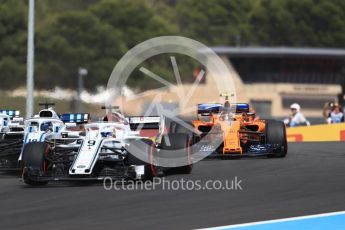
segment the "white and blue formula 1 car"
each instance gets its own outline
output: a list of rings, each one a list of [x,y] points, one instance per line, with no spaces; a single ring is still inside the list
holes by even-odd
[[[27,144],[31,142],[43,142],[58,139],[63,139],[64,136],[70,136],[79,137],[79,131],[76,131],[76,126],[80,124],[87,123],[89,120],[89,114],[63,114],[60,116],[51,108],[47,108],[40,111],[38,115],[23,121],[24,119],[19,117],[19,111],[7,110],[0,111],[1,130],[0,151],[0,171],[16,171],[20,170],[22,154]],[[60,140],[63,142],[76,142],[69,140]],[[71,130],[71,128],[75,129]]]
[[[66,144],[70,146],[74,146],[78,147],[81,145],[78,141],[80,134],[83,130],[78,130],[77,125],[88,123],[90,119],[90,115],[86,113],[69,114],[65,114],[59,115],[51,108],[47,108],[40,111],[38,115],[36,115],[32,118],[25,120],[24,125],[24,134],[22,151],[20,155],[18,160],[20,166],[23,156],[24,152],[28,150],[27,146],[31,143],[35,143],[56,142],[57,140],[61,143]]]
[[[39,115],[37,115],[32,118],[25,120],[24,124],[25,128],[24,141],[24,146],[31,142],[42,142],[47,141],[53,139],[60,139],[64,137],[79,137],[80,131],[74,130],[77,126],[77,124],[83,124],[88,122],[90,118],[90,115],[86,113],[72,114],[65,114],[59,115],[51,108],[40,110]]]
[[[20,115],[20,111],[16,110],[0,110],[0,170],[3,171],[11,170],[13,168],[17,165],[17,160],[20,153],[23,141],[24,130],[23,119]]]
[[[22,161],[23,170],[22,173],[23,181],[29,185],[43,185],[51,181],[93,181],[102,180],[105,178],[111,178],[115,180],[142,180],[151,179],[155,176],[162,176],[166,169],[155,165],[154,161],[150,161],[150,156],[160,148],[164,148],[150,138],[141,136],[139,131],[135,130],[139,125],[141,129],[156,129],[161,128],[162,119],[159,117],[124,117],[120,112],[112,112],[107,114],[102,122],[92,123],[85,125],[85,133],[74,139],[81,145],[73,144],[61,144],[59,139],[42,142],[38,142],[32,141],[26,144],[23,152]],[[183,142],[184,145],[189,143],[189,136],[185,134],[175,135],[170,141],[170,147],[182,148],[186,146],[176,146]],[[133,152],[139,149],[143,153],[147,153],[140,157]],[[190,173],[192,168],[190,164],[183,173]],[[182,151],[187,161],[189,152]]]

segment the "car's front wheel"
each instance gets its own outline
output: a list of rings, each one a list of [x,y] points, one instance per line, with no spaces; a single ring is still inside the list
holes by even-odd
[[[48,183],[47,181],[41,181],[33,179],[34,178],[35,177],[39,178],[39,176],[44,175],[46,174],[46,170],[47,164],[45,158],[45,157],[51,150],[50,146],[46,143],[42,142],[31,142],[26,144],[23,151],[21,164],[22,172],[22,176],[24,183],[25,183],[32,186],[40,186],[44,185]],[[32,172],[36,173],[34,177],[30,173]]]
[[[265,130],[265,134],[266,144],[279,145],[280,147],[280,151],[273,154],[273,156],[278,157],[285,157],[287,154],[288,146],[287,148],[286,128],[284,123],[280,121],[269,120],[266,124]]]
[[[137,140],[133,140],[127,148],[127,156],[126,160],[128,165],[143,165],[144,167],[144,180],[151,180],[157,174],[155,166],[151,164],[151,156],[153,149],[153,143],[151,140],[145,139],[141,139]],[[138,155],[136,155],[140,153],[141,157],[140,159]],[[132,154],[135,152],[137,154]]]

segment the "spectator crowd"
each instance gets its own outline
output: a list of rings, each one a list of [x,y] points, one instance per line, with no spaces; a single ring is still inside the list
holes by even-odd
[[[344,110],[339,103],[335,102],[326,102],[323,108],[323,115],[325,123],[330,124],[332,124],[344,122]],[[284,119],[284,123],[285,123],[287,127],[305,126],[309,126],[311,124],[310,123],[303,114],[301,110],[301,106],[297,103],[293,103],[290,107],[290,113],[288,118]]]

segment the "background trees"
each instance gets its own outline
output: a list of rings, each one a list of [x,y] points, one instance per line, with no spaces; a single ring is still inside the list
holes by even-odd
[[[104,0],[100,1],[94,0],[36,0],[36,51],[35,70],[36,88],[52,88],[56,86],[76,88],[77,67],[82,66],[89,70],[88,80],[85,86],[91,90],[100,85],[105,85],[108,77],[117,61],[128,49],[149,38],[164,35],[179,35],[189,37],[213,46],[219,45],[232,46],[238,45],[245,46],[298,46],[325,47],[343,47],[345,43],[345,1],[339,0],[187,0]],[[27,7],[26,1],[18,0],[0,0],[0,89],[11,89],[25,84]],[[167,78],[171,78],[168,73],[166,63],[162,60],[153,68]],[[145,88],[145,81],[142,75],[138,81],[131,81],[133,85],[139,88]],[[186,75],[191,73],[185,70]]]

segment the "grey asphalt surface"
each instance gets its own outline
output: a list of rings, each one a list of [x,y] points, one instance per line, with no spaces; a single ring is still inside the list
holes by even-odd
[[[137,190],[133,191],[121,190],[106,191],[101,184],[91,186],[67,184],[52,184],[42,188],[34,188],[23,185],[19,178],[4,175],[0,176],[0,229],[146,229],[186,229],[208,227],[306,215],[345,210],[345,143],[300,143],[289,145],[289,152],[286,158],[280,159],[256,158],[250,158],[227,160],[204,160],[195,166],[192,175],[172,175],[165,178],[170,181],[177,179],[205,181],[211,179],[225,181],[237,177],[241,182],[242,191],[224,190],[174,191],[164,190],[161,185],[153,191]]]

